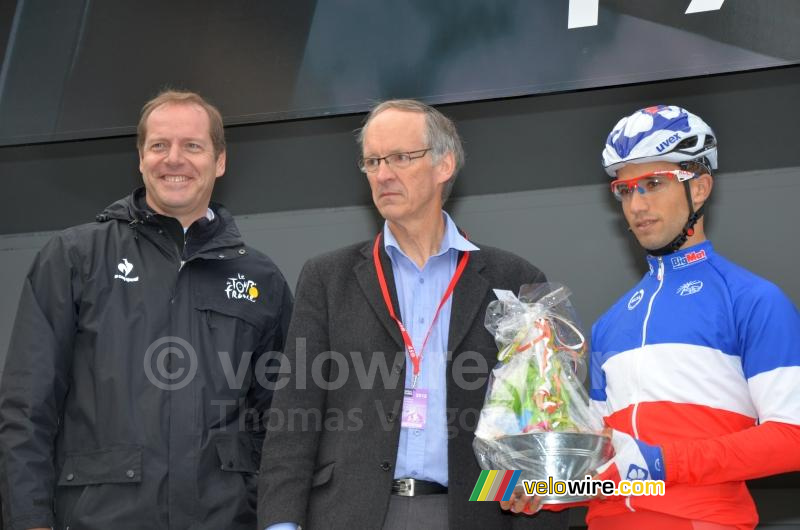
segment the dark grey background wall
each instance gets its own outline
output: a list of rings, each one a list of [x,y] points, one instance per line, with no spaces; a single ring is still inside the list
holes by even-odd
[[[500,193],[596,183],[606,178],[599,166],[599,154],[608,131],[619,118],[638,108],[660,102],[680,104],[703,116],[715,129],[721,141],[721,169],[737,171],[800,166],[800,151],[794,146],[797,133],[797,102],[800,91],[800,65],[787,68],[550,95],[445,106],[441,108],[456,120],[465,142],[468,162],[455,188],[454,196]],[[238,214],[244,214],[369,204],[369,194],[355,163],[358,154],[353,135],[363,116],[357,115],[233,127],[228,130],[229,160],[227,175],[219,181],[216,197]],[[6,190],[0,197],[0,233],[14,233],[56,229],[91,220],[97,211],[140,183],[134,137],[121,137],[83,141],[0,147],[0,179]]]

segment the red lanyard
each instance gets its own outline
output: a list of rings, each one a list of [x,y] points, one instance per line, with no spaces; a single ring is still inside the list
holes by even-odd
[[[376,238],[373,250],[373,256],[379,282],[384,300],[390,315],[398,326],[413,366],[412,389],[416,387],[416,383],[419,377],[421,362],[425,347],[441,310],[453,292],[469,260],[469,252],[463,252],[462,256],[459,261],[455,272],[438,306],[419,353],[415,349],[407,331],[401,320],[396,316],[389,293],[385,277],[379,256],[379,246],[382,235],[382,231]]]

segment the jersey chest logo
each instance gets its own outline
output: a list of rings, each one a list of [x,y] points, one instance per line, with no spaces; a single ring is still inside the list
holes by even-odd
[[[628,301],[627,307],[629,311],[634,309],[640,303],[644,296],[644,291],[645,290],[641,289],[634,294]]]
[[[687,282],[681,285],[675,293],[681,296],[686,296],[698,293],[703,287],[703,282],[698,280]]]

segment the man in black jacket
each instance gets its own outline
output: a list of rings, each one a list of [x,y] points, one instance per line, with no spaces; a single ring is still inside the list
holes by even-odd
[[[291,292],[279,270],[268,257],[245,245],[229,211],[209,201],[215,180],[224,173],[226,157],[222,119],[218,111],[195,93],[168,91],[144,105],[138,131],[140,167],[145,186],[105,209],[93,223],[70,228],[54,236],[39,253],[25,281],[0,389],[0,493],[6,527],[13,530],[47,527],[93,529],[249,529],[255,527],[256,479],[264,431],[261,416],[269,406],[272,393],[266,374],[271,352],[282,350],[292,306]]]

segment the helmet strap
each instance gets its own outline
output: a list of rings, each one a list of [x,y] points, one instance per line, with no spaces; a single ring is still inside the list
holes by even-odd
[[[705,203],[695,211],[691,196],[690,181],[688,180],[683,182],[689,210],[689,214],[688,219],[680,233],[668,244],[660,248],[653,250],[649,250],[648,253],[655,256],[661,256],[672,253],[680,249],[690,236],[694,235],[694,226],[704,213]]]

